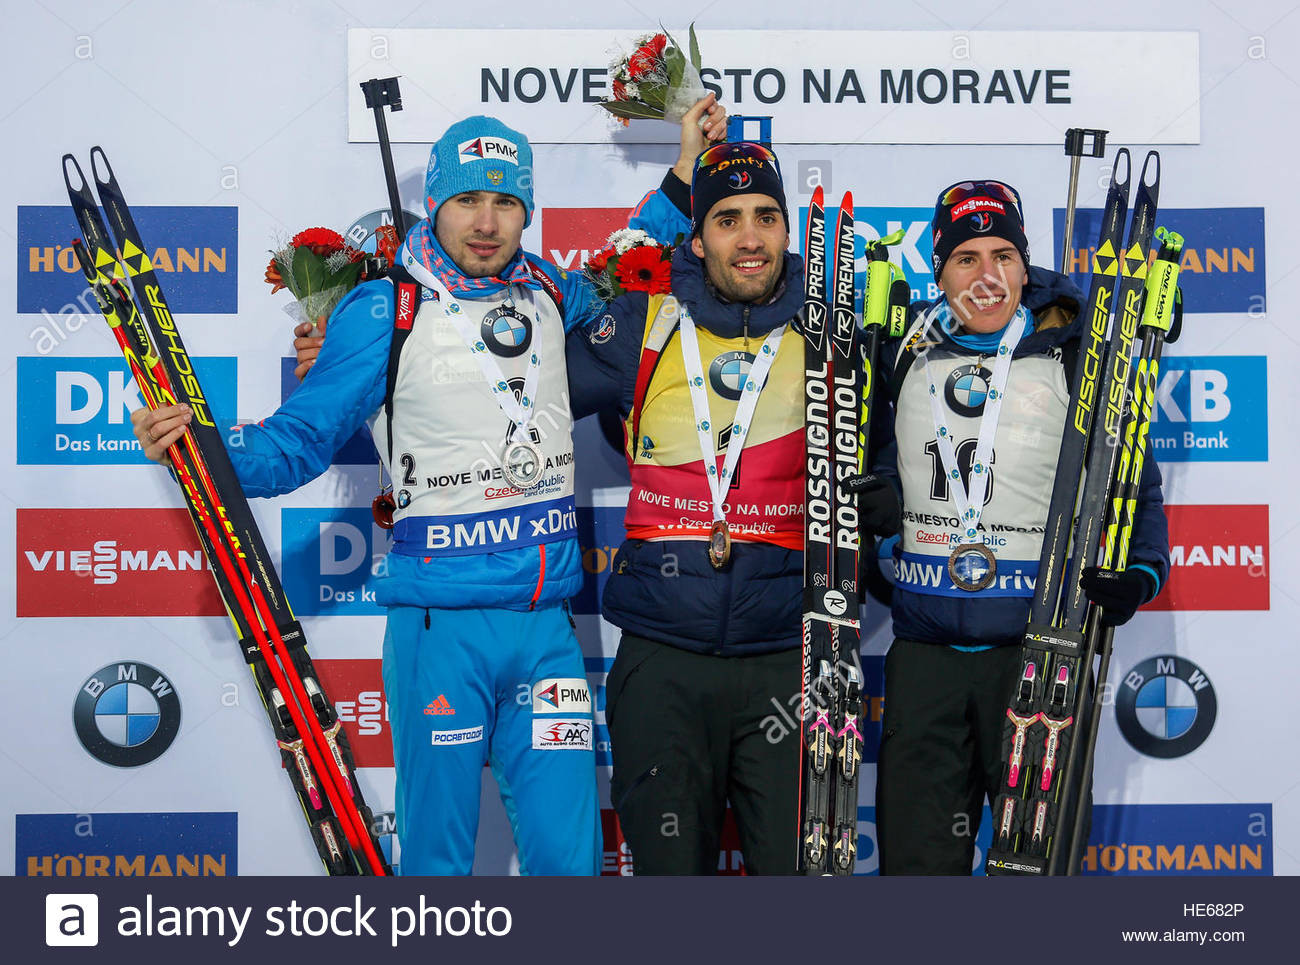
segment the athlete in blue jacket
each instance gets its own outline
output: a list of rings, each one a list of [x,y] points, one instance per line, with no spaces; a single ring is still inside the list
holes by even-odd
[[[1007,700],[1017,671],[1069,399],[1070,380],[1085,319],[1077,316],[1083,296],[1066,277],[1030,267],[1019,197],[1011,187],[995,181],[958,182],[940,195],[933,220],[934,273],[945,296],[934,305],[917,303],[910,330],[892,351],[896,446],[877,467],[901,483],[901,508],[893,485],[881,481],[862,509],[901,527],[892,600],[895,639],[886,657],[883,733],[877,771],[877,826],[882,874],[969,874],[983,800],[997,796],[1002,779],[1001,740]],[[1128,621],[1140,605],[1156,595],[1168,573],[1168,537],[1158,467],[1147,454],[1127,570],[1084,574],[1084,589],[1112,626]],[[948,562],[954,543],[963,543],[960,515],[968,498],[995,564],[995,578],[987,587],[950,577]],[[986,482],[978,482],[974,465],[986,467]]]
[[[397,824],[406,874],[468,874],[472,869],[483,765],[492,765],[511,821],[524,874],[598,874],[601,842],[594,764],[592,703],[581,654],[565,604],[582,583],[573,490],[573,451],[565,365],[565,333],[599,315],[603,306],[583,281],[519,247],[533,213],[532,151],[525,136],[492,118],[478,116],[453,124],[432,148],[426,180],[428,218],[407,235],[393,279],[360,285],[339,304],[307,378],[272,417],[243,429],[229,454],[248,496],[271,496],[291,491],[325,471],[340,444],[367,422],[395,487],[394,542],[373,584],[376,601],[388,609],[382,671],[394,743]],[[159,461],[190,418],[184,406],[132,414],[137,436],[149,457]],[[682,120],[685,163],[725,130],[725,115],[709,96]],[[633,224],[667,239],[689,229],[689,220],[659,192],[651,193]]]

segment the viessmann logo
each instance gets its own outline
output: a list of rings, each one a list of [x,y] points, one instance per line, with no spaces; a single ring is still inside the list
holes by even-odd
[[[24,401],[17,409],[17,461],[19,465],[112,465],[148,463],[131,429],[130,412],[144,405],[122,357],[20,357],[17,361],[18,396]],[[196,372],[218,425],[233,419],[237,394],[237,361],[234,357],[193,358]]]
[[[1151,610],[1266,610],[1270,609],[1269,505],[1165,505],[1165,511],[1169,522],[1170,576],[1164,591],[1144,608]]]
[[[317,659],[313,661],[318,673],[320,683],[332,702],[346,733],[358,767],[392,767],[394,762],[387,703],[384,694],[380,659]]]
[[[543,256],[562,269],[577,270],[596,253],[604,248],[606,240],[611,233],[627,225],[631,209],[619,207],[606,208],[547,208],[541,211]]]
[[[238,264],[237,260],[238,208],[234,206],[136,206],[131,211],[148,248],[147,254],[162,283],[170,308],[175,313],[233,314],[238,310],[237,292]],[[72,210],[66,205],[19,205],[17,216],[18,241],[17,312],[58,314],[62,308],[82,298],[86,285],[69,240],[80,235]],[[98,309],[88,300],[86,314],[98,314]]]
[[[226,614],[189,517],[184,509],[21,509],[16,510],[17,617],[115,616],[221,616]]]

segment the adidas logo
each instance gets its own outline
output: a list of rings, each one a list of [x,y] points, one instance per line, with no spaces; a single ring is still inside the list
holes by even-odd
[[[429,703],[424,709],[424,715],[454,715],[455,711],[451,706],[445,695],[440,694],[437,698]]]

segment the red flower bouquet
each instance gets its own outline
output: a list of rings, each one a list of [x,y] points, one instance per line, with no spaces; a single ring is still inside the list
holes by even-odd
[[[599,297],[606,302],[629,292],[638,291],[653,294],[666,294],[670,292],[672,246],[657,241],[643,231],[631,229],[621,229],[610,236],[605,247],[584,264],[583,271],[591,281]]]
[[[689,29],[689,57],[666,31],[641,37],[630,54],[616,58],[610,66],[611,97],[601,101],[599,105],[626,125],[631,118],[664,119],[677,122],[706,92],[700,74],[701,63],[698,45],[692,23]]]

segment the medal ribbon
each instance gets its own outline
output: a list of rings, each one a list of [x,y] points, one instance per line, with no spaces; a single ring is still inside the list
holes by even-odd
[[[942,464],[948,479],[967,543],[982,543],[978,531],[990,475],[988,466],[1009,376],[1013,352],[1028,327],[1028,313],[1021,305],[1006,329],[997,349],[982,414],[976,447],[969,476],[971,487],[969,493],[962,480],[952,439],[929,363],[928,352],[922,357],[929,386],[929,395],[938,448]],[[927,330],[947,304],[941,301],[931,312],[926,322]]]
[[[521,289],[532,310],[534,322],[534,342],[525,376],[521,397],[517,398],[511,389],[497,360],[467,317],[462,307],[439,278],[417,263],[406,266],[411,274],[428,287],[438,292],[444,315],[449,319],[470,351],[472,357],[482,372],[497,404],[513,425],[507,444],[517,434],[528,435],[525,431],[532,419],[536,401],[536,391],[540,373],[540,358],[537,346],[539,338],[540,320],[531,291],[526,288]]]
[[[717,469],[716,451],[709,419],[709,406],[695,325],[687,307],[683,302],[680,306],[681,342],[683,361],[687,376],[694,416],[712,501],[714,522],[725,522],[722,497],[735,473],[746,439],[747,430],[787,326],[783,325],[768,334],[748,371],[735,414],[721,473]]]

